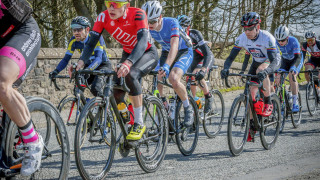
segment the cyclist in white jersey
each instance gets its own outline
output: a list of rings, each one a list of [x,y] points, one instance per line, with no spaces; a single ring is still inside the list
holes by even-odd
[[[258,75],[258,79],[254,78],[251,80],[257,82],[262,81],[265,89],[264,94],[264,104],[263,111],[259,114],[263,116],[268,116],[272,113],[273,107],[270,97],[271,88],[270,81],[268,74],[272,73],[279,68],[281,58],[280,53],[277,47],[275,38],[269,32],[264,30],[260,30],[260,24],[261,20],[259,14],[253,12],[249,12],[242,17],[241,24],[244,29],[244,33],[243,33],[237,38],[234,46],[229,56],[225,62],[224,68],[221,72],[221,77],[224,78],[228,76],[230,66],[241,49],[244,48],[252,55],[253,59],[250,69],[248,73],[254,75]],[[255,98],[258,88],[256,87],[250,87],[255,109],[260,108]]]

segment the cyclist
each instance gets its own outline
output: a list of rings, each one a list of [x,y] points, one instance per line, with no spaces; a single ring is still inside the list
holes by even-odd
[[[277,41],[277,44],[280,49],[282,55],[281,66],[279,70],[280,71],[290,71],[289,75],[290,87],[291,87],[293,104],[292,111],[295,112],[299,112],[299,108],[298,101],[297,102],[299,88],[298,86],[298,82],[296,81],[296,77],[300,70],[301,70],[303,63],[303,57],[301,54],[300,44],[296,38],[292,36],[289,36],[289,29],[285,26],[279,26],[275,31],[274,35]],[[276,84],[279,84],[280,80],[280,75],[277,75],[276,80]],[[291,78],[293,74],[294,78]]]
[[[230,66],[241,49],[243,47],[252,55],[253,59],[250,69],[248,73],[254,75],[258,75],[258,79],[252,77],[252,81],[262,81],[265,89],[264,94],[264,107],[262,113],[257,109],[262,109],[259,103],[255,100],[258,87],[251,87],[251,95],[253,99],[255,108],[258,113],[262,116],[270,116],[273,110],[273,106],[271,102],[270,96],[271,88],[269,79],[268,74],[272,73],[279,68],[280,62],[280,54],[277,48],[276,41],[274,37],[268,32],[264,30],[260,30],[260,24],[261,22],[260,15],[255,12],[249,12],[242,17],[241,21],[241,25],[244,29],[244,33],[243,33],[237,38],[234,46],[229,56],[224,64],[224,68],[221,72],[221,77],[224,78],[228,76]]]
[[[64,57],[60,62],[54,71],[53,71],[48,75],[53,78],[61,72],[66,67],[76,49],[80,54],[83,50],[84,46],[88,43],[91,36],[90,29],[91,25],[89,19],[82,16],[78,16],[71,20],[71,27],[73,34],[69,42],[68,48],[66,53]],[[90,61],[89,65],[84,68],[92,70],[96,70],[95,69],[99,70],[111,68],[110,60],[109,62],[105,48],[105,43],[102,36],[94,47],[94,53],[90,57]],[[87,80],[89,84],[92,84],[90,89],[93,95],[96,96],[101,93],[104,85],[104,76],[90,76]],[[70,66],[68,70],[70,75],[72,71],[72,66]]]
[[[36,132],[32,123],[30,114],[24,98],[13,86],[19,86],[37,62],[36,57],[37,56],[41,46],[41,37],[39,27],[31,14],[33,10],[30,4],[25,0],[16,1],[10,0],[0,0],[0,81],[0,102],[6,112],[14,123],[17,125],[22,137],[24,144],[24,150],[25,154],[22,162],[21,173],[22,176],[28,176],[32,174],[40,168],[43,145],[42,137]]]
[[[180,98],[183,103],[185,116],[184,124],[187,128],[193,124],[193,110],[189,102],[187,93],[186,88],[180,81],[183,75],[188,69],[192,62],[193,56],[192,43],[189,37],[185,33],[182,29],[177,19],[168,17],[162,17],[162,7],[158,1],[147,1],[142,7],[143,10],[145,10],[148,17],[148,21],[150,32],[152,36],[155,40],[161,44],[162,48],[162,53],[156,70],[159,70],[159,78],[165,77],[169,78],[169,82],[171,83],[173,88]],[[163,97],[163,87],[160,83],[158,87],[161,97]],[[167,104],[166,99],[162,98],[165,104]]]
[[[130,90],[129,94],[129,98],[133,106],[134,116],[135,114],[134,123],[126,139],[131,140],[140,140],[147,127],[143,124],[142,114],[142,88],[140,82],[141,78],[149,73],[153,69],[156,67],[158,54],[155,46],[153,45],[151,37],[149,33],[147,19],[145,12],[138,8],[129,7],[129,0],[114,0],[112,1],[105,1],[105,4],[108,9],[99,14],[94,25],[90,40],[86,45],[80,58],[77,69],[78,70],[86,65],[90,64],[89,58],[104,29],[123,46],[123,50],[122,57],[120,61],[119,68],[116,68],[117,74],[116,81],[118,81],[120,77],[125,77],[126,84]],[[114,93],[117,103],[124,102],[125,92],[118,89],[114,89]]]
[[[188,34],[192,41],[193,47],[193,60],[191,65],[188,70],[188,72],[196,73],[195,81],[196,80],[201,80],[201,84],[205,87],[202,88],[199,84],[199,88],[203,91],[205,98],[205,104],[204,113],[207,113],[211,111],[212,107],[213,97],[210,92],[204,78],[207,72],[212,66],[214,62],[214,57],[212,52],[211,52],[209,47],[204,40],[202,35],[200,31],[194,29],[190,29],[191,21],[189,17],[185,15],[182,15],[177,17],[178,20],[181,27],[184,28],[185,32]],[[191,86],[191,90],[194,97],[196,96],[196,86]]]
[[[318,40],[316,40],[316,35],[314,32],[310,31],[305,33],[305,37],[307,41],[308,42],[303,43],[302,49],[303,57],[306,57],[307,50],[310,53],[311,57],[307,63],[305,63],[305,69],[308,70],[312,70],[318,67],[319,69],[320,65],[320,41]],[[318,93],[319,95],[320,93],[320,89],[319,85],[317,81],[315,81],[316,86]],[[310,81],[309,72],[305,77],[308,82]],[[318,75],[319,79],[320,77],[320,72]]]

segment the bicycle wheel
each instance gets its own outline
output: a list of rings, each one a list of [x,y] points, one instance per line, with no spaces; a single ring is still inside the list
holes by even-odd
[[[282,131],[283,131],[286,119],[289,116],[287,115],[286,100],[285,95],[283,93],[283,89],[281,88],[277,88],[276,93],[277,91],[276,95],[277,94],[280,100],[281,114],[282,118],[280,120],[280,131],[278,132],[282,133]]]
[[[308,82],[310,83],[307,84],[306,93],[306,102],[309,114],[311,115],[309,116],[313,116],[316,113],[317,109],[317,105],[316,90],[313,84],[313,83]]]
[[[228,120],[227,136],[229,149],[232,155],[236,156],[240,155],[243,150],[245,144],[247,140],[249,131],[250,124],[249,123],[249,105],[247,110],[246,104],[246,100],[244,95],[240,95],[234,100],[232,105],[231,108]]]
[[[78,102],[77,98],[73,96],[68,96],[70,97],[65,97],[59,104],[58,108],[64,123],[66,127],[69,139],[69,142],[71,142],[71,146],[70,144],[71,149],[71,153],[74,153],[74,136],[76,125],[77,120],[76,119],[77,114],[77,110],[81,111],[82,107],[82,105],[81,104],[79,108],[78,106]]]
[[[30,113],[33,124],[36,130],[43,138],[45,145],[43,151],[41,165],[40,169],[34,173],[31,177],[31,179],[67,179],[70,163],[70,148],[67,134],[66,129],[57,109],[48,101],[41,98],[35,97],[27,100],[27,103]],[[11,122],[8,129],[9,135],[7,136],[6,145],[5,151],[7,156],[10,157],[10,166],[16,165],[21,163],[22,159],[23,154],[24,156],[22,139],[19,134],[17,126],[12,122]],[[24,179],[19,175],[15,178],[20,179]],[[58,131],[54,131],[55,127]]]
[[[138,146],[135,150],[135,154],[138,162],[141,168],[147,173],[154,172],[159,168],[165,156],[167,147],[168,137],[168,130],[167,119],[163,104],[162,104],[161,100],[153,96],[148,97],[144,98],[143,111],[143,118],[146,129],[145,133],[142,138],[143,138],[143,143]]]
[[[271,99],[273,106],[273,110],[272,114],[268,117],[262,117],[261,123],[260,136],[261,142],[264,148],[267,150],[271,149],[275,144],[277,140],[279,133],[280,128],[281,110],[280,101],[278,97],[274,93],[272,96],[271,94]]]
[[[107,173],[111,167],[115,152],[116,141],[115,132],[115,126],[113,117],[111,112],[105,112],[106,104],[103,99],[97,97],[88,102],[84,107],[80,115],[79,120],[76,127],[75,140],[75,159],[78,170],[80,174],[83,179],[106,179]],[[87,121],[88,115],[89,117],[91,112],[93,117],[91,126],[87,129],[87,133],[83,133],[84,131],[84,125]]]
[[[212,90],[211,93],[213,97],[212,108],[212,109],[209,113],[205,114],[204,113],[203,125],[204,131],[206,135],[210,138],[213,138],[220,132],[222,125],[224,117],[224,113],[225,109],[223,96],[222,95],[220,91],[216,90]]]
[[[194,122],[192,127],[186,128],[184,126],[184,109],[182,105],[182,101],[178,100],[176,108],[175,117],[175,127],[177,130],[176,138],[176,142],[180,151],[183,155],[187,156],[191,155],[194,151],[196,147],[198,139],[199,133],[199,117],[197,104],[191,96],[188,96],[190,105],[192,106],[194,113]]]
[[[294,113],[292,113],[291,116],[292,123],[294,128],[298,128],[301,122],[302,112],[302,105],[300,91],[298,94],[299,111],[300,112]]]

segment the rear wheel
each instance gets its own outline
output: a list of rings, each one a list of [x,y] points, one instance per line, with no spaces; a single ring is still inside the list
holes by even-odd
[[[271,101],[273,105],[273,110],[272,114],[268,117],[262,117],[261,123],[260,136],[261,142],[264,148],[268,150],[272,148],[275,144],[277,140],[279,133],[280,128],[281,112],[280,100],[279,99],[274,93],[272,96],[271,94]]]
[[[249,110],[248,110],[250,107],[246,105],[246,100],[244,96],[240,95],[234,100],[232,105],[231,108],[228,120],[227,136],[229,149],[232,155],[237,156],[241,154],[248,137],[249,129],[250,125],[249,124]]]
[[[216,90],[212,90],[211,93],[213,97],[212,108],[212,109],[209,113],[205,114],[204,113],[203,125],[204,131],[206,135],[210,138],[213,138],[220,132],[222,125],[224,117],[224,113],[225,109],[223,97],[220,91]]]
[[[286,98],[284,93],[283,95],[283,89],[281,88],[279,88],[275,91],[278,93],[276,93],[279,97],[281,110],[281,114],[282,118],[280,120],[280,133],[282,133],[282,131],[283,131],[286,119],[288,117],[287,113],[286,102]]]
[[[317,105],[316,90],[313,83],[309,82],[307,85],[306,92],[306,102],[309,114],[311,115],[309,116],[312,116],[316,113],[317,109]]]
[[[194,117],[194,121],[192,126],[188,128],[184,127],[184,108],[182,104],[181,100],[178,100],[176,108],[175,117],[175,127],[177,131],[176,138],[176,142],[180,151],[183,155],[187,156],[191,155],[194,151],[197,145],[198,138],[199,132],[199,122],[198,107],[196,103],[193,98],[189,95],[189,102],[191,107],[193,108],[194,114],[193,119]]]

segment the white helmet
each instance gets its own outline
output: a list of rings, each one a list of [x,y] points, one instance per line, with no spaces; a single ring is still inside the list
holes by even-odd
[[[289,36],[289,29],[285,26],[279,26],[275,31],[275,32],[274,34],[276,39],[279,40],[283,40]]]
[[[143,5],[141,9],[142,9],[146,12],[148,19],[149,20],[154,19],[160,17],[162,11],[162,7],[159,1],[149,1],[147,2]]]

